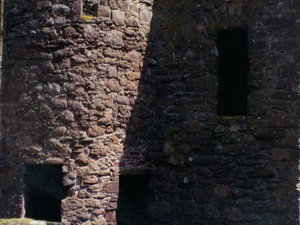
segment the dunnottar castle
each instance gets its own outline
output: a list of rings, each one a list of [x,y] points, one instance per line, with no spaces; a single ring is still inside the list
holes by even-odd
[[[28,218],[68,225],[299,225],[299,175],[300,101],[300,0],[8,0],[2,1],[1,17],[0,160],[0,218]]]

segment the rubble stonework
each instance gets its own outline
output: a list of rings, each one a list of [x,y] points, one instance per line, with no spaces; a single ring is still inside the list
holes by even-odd
[[[209,225],[261,225],[274,224],[278,225],[297,224],[299,215],[297,185],[298,181],[299,96],[299,48],[299,1],[247,1],[121,0],[100,0],[96,15],[82,14],[83,0],[27,0],[11,0],[5,2],[5,25],[3,67],[3,118],[4,146],[0,153],[6,160],[0,164],[0,217],[24,217],[24,187],[23,180],[24,164],[61,164],[64,175],[63,184],[69,188],[68,195],[62,202],[62,224],[116,224],[116,215],[119,187],[119,176],[131,174],[152,174],[150,188],[152,193],[147,212],[150,219],[143,224],[168,225],[204,224]],[[222,117],[217,114],[218,66],[217,31],[229,27],[247,27],[249,32],[249,55],[250,61],[248,107],[247,115]]]
[[[2,211],[5,217],[20,216],[22,208],[22,165],[28,163],[48,163],[63,164],[64,184],[69,187],[68,197],[62,201],[62,214],[63,222],[75,224],[80,224],[90,220],[93,224],[115,224],[115,218],[110,215],[115,211],[118,192],[118,182],[120,170],[119,164],[122,156],[128,121],[137,96],[137,88],[146,48],[151,14],[151,5],[134,1],[101,1],[99,8],[100,16],[95,18],[77,14],[82,6],[80,1],[46,1],[8,1],[6,5],[5,75],[5,91],[4,126],[6,130],[5,148],[8,152],[7,163],[12,179],[2,188],[6,196],[4,205],[7,211]],[[148,20],[142,19],[145,13],[149,16]],[[143,162],[142,168],[148,168]]]

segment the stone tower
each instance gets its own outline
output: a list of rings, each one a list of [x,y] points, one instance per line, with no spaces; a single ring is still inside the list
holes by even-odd
[[[0,153],[0,217],[32,217],[36,219],[55,220],[67,225],[87,224],[104,225],[228,225],[295,225],[299,223],[298,191],[299,87],[299,14],[300,2],[295,0],[277,1],[235,0],[28,0],[6,0],[4,10],[4,34],[3,39],[1,112],[3,141]],[[58,214],[49,216],[47,205],[57,209]]]

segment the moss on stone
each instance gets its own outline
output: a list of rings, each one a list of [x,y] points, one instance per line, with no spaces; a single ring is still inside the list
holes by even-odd
[[[41,221],[31,219],[27,218],[11,218],[9,219],[0,219],[0,225],[59,225],[60,223],[53,222]]]
[[[17,219],[0,219],[0,223],[1,225],[5,225],[8,224],[6,225],[14,224],[23,225],[32,224],[30,223],[34,221],[32,219],[24,218],[19,218]]]
[[[81,18],[82,19],[86,21],[89,21],[94,20],[97,18],[93,16],[82,15]]]
[[[0,222],[15,221],[20,221],[24,222],[28,221],[32,221],[32,219],[26,218],[15,218],[11,219],[0,219]]]
[[[216,119],[221,120],[245,120],[246,118],[246,116],[239,115],[237,116],[220,116]]]

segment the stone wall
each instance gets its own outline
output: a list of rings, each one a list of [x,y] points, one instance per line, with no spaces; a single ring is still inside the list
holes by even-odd
[[[184,225],[189,224],[226,225],[278,225],[297,224],[299,215],[297,185],[298,177],[299,97],[299,67],[297,63],[299,57],[299,3],[293,0],[260,2],[253,0],[249,1],[143,0],[100,0],[97,16],[83,14],[81,1],[12,0],[6,3],[5,16],[6,21],[4,47],[4,110],[5,145],[1,152],[6,156],[6,163],[0,167],[2,192],[1,217],[24,216],[22,172],[24,163],[50,163],[63,164],[64,184],[69,187],[68,197],[62,201],[62,216],[64,224],[115,224],[119,182],[119,175],[138,174],[152,174],[150,188],[153,194],[147,211],[153,225]],[[218,66],[217,31],[228,27],[249,27],[249,55],[250,61],[248,107],[247,115],[222,117],[217,114]]]
[[[98,18],[82,14],[82,1],[33,1],[6,1],[6,24],[4,66],[4,88],[5,98],[4,107],[5,147],[2,151],[6,152],[6,164],[1,170],[6,177],[1,183],[3,193],[2,206],[1,214],[5,217],[12,217],[24,216],[24,204],[22,174],[24,164],[48,163],[63,164],[64,184],[69,187],[68,197],[62,201],[62,221],[67,224],[115,224],[115,212],[117,205],[118,184],[120,169],[119,164],[122,156],[128,121],[137,96],[138,83],[145,53],[151,17],[151,4],[140,1],[112,1],[102,0],[98,9]],[[135,152],[138,156],[138,162],[125,161],[127,169],[131,163],[135,171],[148,170],[149,166],[145,164],[139,152]]]
[[[154,2],[151,34],[148,44],[147,58],[157,60],[144,70],[152,76],[155,83],[157,100],[156,104],[155,135],[160,144],[160,150],[151,152],[154,164],[157,170],[154,187],[157,195],[152,209],[156,219],[156,224],[203,224],[207,225],[236,224],[254,224],[258,225],[273,224],[298,224],[298,193],[296,189],[298,169],[299,105],[299,80],[298,76],[299,44],[299,4],[295,1],[200,1],[166,1]],[[249,77],[248,111],[246,116],[221,117],[217,115],[217,75],[218,53],[216,43],[218,29],[248,27],[250,68]]]

